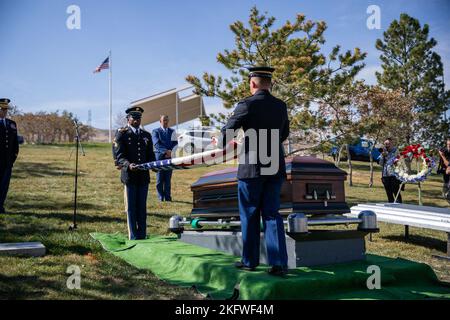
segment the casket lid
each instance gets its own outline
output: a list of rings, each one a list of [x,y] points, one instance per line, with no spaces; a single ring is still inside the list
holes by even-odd
[[[296,174],[309,174],[313,175],[317,174],[338,175],[346,176],[347,173],[334,165],[334,163],[321,159],[309,156],[297,156],[289,160],[286,160],[286,169],[287,173]]]
[[[321,159],[309,156],[296,156],[293,158],[286,158],[286,171],[287,175],[316,175],[321,174],[337,176],[346,176],[347,174],[345,171],[338,168],[331,162]],[[204,175],[191,185],[191,189],[197,187],[204,185],[232,182],[236,181],[237,167],[233,167],[211,172]]]

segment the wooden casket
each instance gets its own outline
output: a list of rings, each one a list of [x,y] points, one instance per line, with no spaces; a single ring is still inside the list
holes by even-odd
[[[345,200],[344,182],[346,178],[346,172],[338,168],[332,163],[318,158],[297,156],[286,160],[286,166],[287,178],[282,187],[280,198],[280,212],[284,217],[294,212],[300,212],[312,216],[318,216],[332,214],[343,214],[351,211]],[[191,187],[193,194],[193,208],[191,212],[191,218],[215,219],[239,219],[237,188],[237,167],[226,169],[209,173],[199,178]]]

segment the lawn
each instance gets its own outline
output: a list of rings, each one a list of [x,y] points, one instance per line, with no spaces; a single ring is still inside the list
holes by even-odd
[[[123,211],[123,187],[119,179],[119,171],[114,168],[109,144],[90,144],[85,147],[86,156],[80,156],[78,231],[72,232],[67,230],[72,220],[74,153],[72,146],[23,146],[14,170],[6,206],[8,214],[0,216],[0,242],[41,241],[48,249],[46,257],[34,258],[0,256],[0,299],[203,299],[194,289],[177,287],[158,280],[151,272],[138,270],[103,250],[100,245],[88,235],[92,232],[127,232],[125,215]],[[446,249],[446,233],[410,228],[410,239],[407,244],[403,239],[403,226],[380,224],[381,232],[373,236],[373,242],[368,242],[368,252],[391,257],[400,257],[429,264],[441,280],[450,281],[450,270],[448,262],[431,258],[432,253],[444,254]],[[153,172],[148,204],[148,232],[154,234],[167,234],[168,219],[174,214],[186,215],[190,212],[192,197],[189,185],[206,172],[221,169],[224,165],[214,167],[175,171],[172,182],[173,203],[160,203],[156,201],[155,179]],[[361,162],[354,162],[354,187],[346,186],[347,201],[352,205],[369,201],[385,201],[385,193],[380,181],[380,170],[376,168],[374,187],[368,188],[368,164]],[[423,185],[423,204],[443,207],[449,204],[440,198],[442,177],[434,175]],[[68,275],[66,271],[71,264],[81,267],[81,290],[69,290],[66,285]],[[410,185],[403,194],[404,202],[417,204],[417,187]]]

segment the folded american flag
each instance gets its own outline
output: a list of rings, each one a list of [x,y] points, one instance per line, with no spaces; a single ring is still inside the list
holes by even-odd
[[[200,166],[209,166],[223,163],[237,158],[238,154],[237,152],[238,142],[232,141],[223,149],[218,149],[210,150],[187,156],[170,159],[160,160],[137,165],[138,170],[151,170],[156,171],[178,169],[189,169]]]

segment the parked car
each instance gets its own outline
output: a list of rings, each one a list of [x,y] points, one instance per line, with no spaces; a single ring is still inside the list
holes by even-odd
[[[178,137],[178,147],[182,150],[184,154],[192,154],[202,152],[209,149],[214,147],[210,144],[212,144],[213,138],[218,136],[218,131],[208,128],[201,128],[199,129],[190,129],[186,131]]]
[[[364,138],[360,138],[356,144],[349,145],[349,149],[352,161],[353,160],[366,161],[370,161],[370,154],[369,156],[370,149],[373,144],[373,142]],[[381,153],[378,148],[374,147],[372,150],[372,156],[374,161],[378,162],[378,159]],[[335,159],[338,155],[340,147],[338,146],[333,146],[329,154]],[[342,160],[346,160],[343,157]]]

